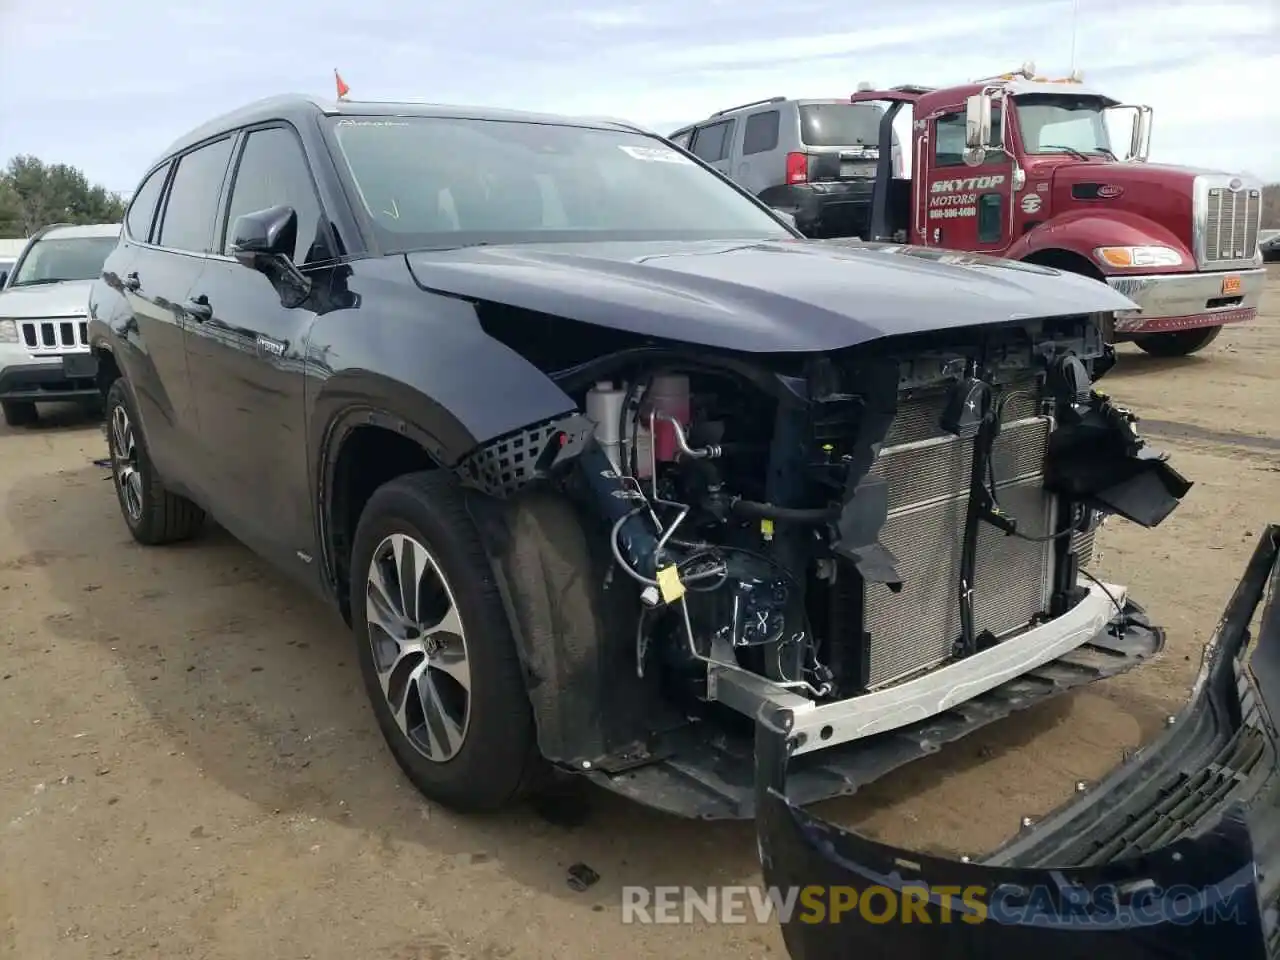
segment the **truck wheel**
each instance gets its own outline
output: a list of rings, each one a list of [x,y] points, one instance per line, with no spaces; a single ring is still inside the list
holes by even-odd
[[[539,766],[534,723],[515,642],[488,560],[455,478],[444,472],[426,471],[395,478],[375,491],[361,514],[354,538],[351,567],[351,613],[362,676],[381,732],[397,762],[417,788],[428,798],[461,812],[493,811],[521,795]]]
[[[2,406],[5,423],[10,426],[18,427],[34,424],[38,418],[37,408],[33,401],[3,401],[0,406]]]
[[[139,428],[135,401],[127,381],[122,376],[114,381],[106,397],[106,433],[115,489],[124,518],[135,540],[146,545],[157,545],[189,539],[199,531],[205,518],[204,512],[190,501],[166,490],[150,459],[144,436]]]
[[[1151,355],[1159,357],[1175,357],[1191,355],[1212,343],[1221,334],[1222,326],[1213,326],[1166,333],[1137,335],[1134,339],[1135,344],[1141,349]]]

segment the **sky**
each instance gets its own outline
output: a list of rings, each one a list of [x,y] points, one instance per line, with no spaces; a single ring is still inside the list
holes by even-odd
[[[771,96],[844,97],[865,80],[882,87],[905,83],[945,86],[1015,69],[1030,59],[1042,75],[1065,76],[1075,65],[1088,83],[1117,99],[1154,107],[1151,160],[1216,168],[1280,181],[1280,0],[1073,0],[992,0],[972,7],[945,0],[900,0],[891,4],[861,4],[854,0],[561,0],[557,4],[512,0],[227,0],[219,4],[186,0],[0,0],[0,164],[19,153],[72,164],[109,189],[129,194],[149,163],[183,132],[243,103],[285,92],[335,96],[334,69],[339,69],[353,100],[414,100],[623,117],[665,134],[723,107]]]

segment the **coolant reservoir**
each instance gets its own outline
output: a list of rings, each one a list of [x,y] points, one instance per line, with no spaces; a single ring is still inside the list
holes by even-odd
[[[654,378],[646,397],[655,411],[666,413],[678,420],[682,426],[688,427],[691,416],[690,384],[687,375],[665,375]],[[673,461],[676,457],[677,447],[674,428],[669,422],[657,420],[654,427],[653,441],[657,460],[662,462]]]
[[[616,470],[620,468],[619,450],[621,445],[621,419],[626,393],[623,389],[615,388],[611,381],[599,381],[586,393],[585,414],[595,425],[594,435]]]

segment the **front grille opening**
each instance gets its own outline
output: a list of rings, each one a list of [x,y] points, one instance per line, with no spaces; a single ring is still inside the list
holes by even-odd
[[[1225,187],[1209,189],[1205,223],[1204,258],[1207,262],[1245,260],[1254,256],[1257,247],[1262,207],[1261,191],[1255,190],[1232,191]]]
[[[62,318],[18,321],[22,340],[30,351],[37,354],[62,354],[70,352],[85,352],[88,347],[88,336],[87,321],[79,318]]]

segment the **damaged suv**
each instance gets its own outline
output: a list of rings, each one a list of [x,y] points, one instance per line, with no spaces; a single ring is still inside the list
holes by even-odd
[[[676,815],[712,818],[754,815],[754,719],[785,708],[794,750],[788,794],[801,804],[853,790],[891,769],[1010,712],[1143,661],[1163,640],[1124,588],[1089,575],[1092,536],[1106,514],[1153,527],[1173,510],[1190,485],[1136,434],[1133,416],[1093,388],[1114,360],[1098,323],[1131,303],[1102,284],[1049,269],[951,252],[805,239],[761,203],[667,140],[623,123],[416,104],[327,103],[284,97],[254,104],[193,131],[160,156],[136,189],[123,234],[90,298],[90,335],[107,404],[109,454],[123,517],[136,540],[153,545],[193,536],[206,515],[335,604],[355,634],[366,691],[392,754],[425,795],[461,810],[496,809],[559,768]]]

